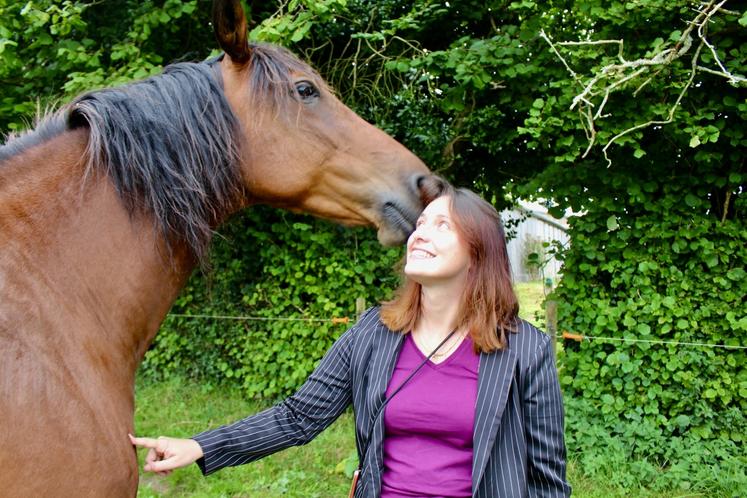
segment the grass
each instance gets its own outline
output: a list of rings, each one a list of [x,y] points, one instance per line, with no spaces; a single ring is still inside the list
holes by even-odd
[[[339,420],[308,445],[289,449],[248,465],[225,469],[213,476],[204,479],[196,465],[178,471],[165,478],[142,472],[138,498],[162,497],[272,497],[277,496],[319,498],[346,496],[349,480],[337,466],[354,452],[352,413],[345,413]],[[239,419],[265,408],[265,404],[243,400],[238,391],[222,389],[207,389],[199,385],[173,380],[165,383],[154,384],[139,382],[137,388],[136,430],[140,435],[188,437],[208,428],[213,428]],[[146,451],[140,449],[140,467]]]
[[[176,471],[166,478],[142,473],[138,498],[174,497],[197,498],[236,497],[273,497],[322,498],[346,496],[350,482],[343,470],[346,461],[354,452],[353,418],[349,411],[313,441],[304,447],[290,448],[248,465],[225,469],[204,479],[196,465]],[[137,382],[136,428],[139,435],[148,436],[168,435],[178,437],[189,437],[203,430],[232,422],[263,409],[268,405],[244,400],[238,391],[221,388],[208,388],[186,381],[173,380],[162,383]],[[625,489],[611,485],[607,479],[586,477],[576,461],[570,460],[568,464],[568,479],[574,488],[573,495],[584,498],[601,498],[710,497],[716,495],[673,490],[657,493],[644,489]],[[146,450],[139,450],[141,468]]]
[[[544,285],[540,282],[524,282],[515,284],[514,288],[518,298],[520,307],[519,316],[541,329],[545,330],[545,314],[543,306],[545,296]]]

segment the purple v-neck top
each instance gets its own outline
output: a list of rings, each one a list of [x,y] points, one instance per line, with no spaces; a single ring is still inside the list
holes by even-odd
[[[479,355],[474,352],[472,341],[466,337],[456,350],[441,363],[428,362],[387,405],[384,411],[385,435],[383,445],[383,464],[381,498],[442,497],[470,497],[472,493],[473,430],[478,387]],[[407,333],[387,390],[388,397],[401,383],[426,357],[415,345],[411,336]]]

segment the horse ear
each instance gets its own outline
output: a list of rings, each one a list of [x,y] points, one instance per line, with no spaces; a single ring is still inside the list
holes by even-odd
[[[234,61],[238,63],[244,63],[249,59],[251,52],[247,40],[247,21],[241,4],[239,0],[215,0],[213,4],[213,24],[216,37],[221,47],[228,56]]]

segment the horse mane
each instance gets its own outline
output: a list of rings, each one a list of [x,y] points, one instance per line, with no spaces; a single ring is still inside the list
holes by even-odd
[[[17,155],[38,144],[43,143],[59,135],[67,129],[67,120],[65,116],[57,112],[52,113],[46,113],[40,117],[37,114],[36,124],[33,129],[22,132],[12,132],[7,135],[5,144],[0,145],[0,163],[1,163]]]
[[[86,158],[86,175],[102,169],[108,174],[116,191],[129,212],[151,214],[159,230],[170,243],[185,242],[199,261],[205,257],[215,227],[243,194],[241,176],[238,167],[238,145],[236,138],[239,125],[210,66],[206,64],[179,63],[167,66],[162,74],[129,85],[84,94],[73,101],[68,112],[68,123],[71,128],[86,126],[89,130]]]
[[[0,162],[69,129],[85,127],[90,131],[85,154],[86,175],[101,171],[108,174],[118,195],[130,214],[143,213],[152,215],[157,227],[172,248],[175,242],[185,242],[197,260],[204,263],[215,226],[236,207],[245,194],[238,159],[240,126],[224,95],[218,72],[213,70],[215,60],[205,63],[178,63],[167,66],[162,74],[122,86],[83,94],[53,114],[48,114],[32,132],[10,138],[8,143],[0,148]],[[293,74],[305,74],[316,86],[325,87],[323,80],[307,65],[285,49],[274,45],[254,44],[252,51],[249,87],[253,90],[247,97],[255,110],[275,109],[276,115],[298,96],[294,88]]]

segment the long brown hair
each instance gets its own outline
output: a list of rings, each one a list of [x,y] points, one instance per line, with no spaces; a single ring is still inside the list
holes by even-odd
[[[507,332],[515,331],[513,326],[519,310],[518,300],[513,290],[509,261],[504,230],[498,213],[492,205],[470,190],[455,187],[445,184],[439,196],[448,196],[450,200],[450,211],[458,237],[469,247],[471,265],[469,270],[458,317],[458,327],[467,329],[477,352],[490,352],[505,348],[507,344]],[[403,274],[403,282],[393,300],[382,303],[381,320],[390,329],[406,333],[414,329],[421,315],[421,285]]]

